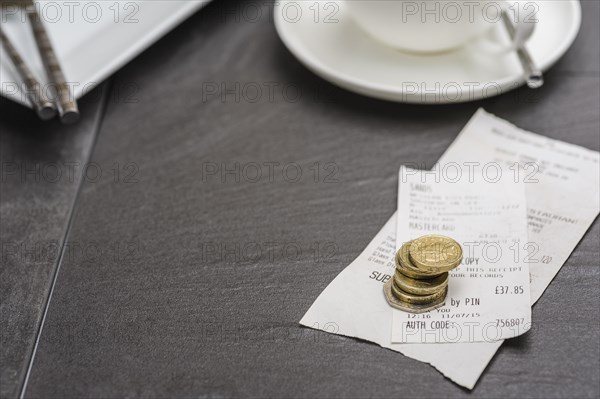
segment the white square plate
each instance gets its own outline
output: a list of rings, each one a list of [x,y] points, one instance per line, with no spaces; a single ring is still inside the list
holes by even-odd
[[[36,6],[51,39],[67,79],[77,99],[82,96],[189,16],[211,0],[150,0],[146,1],[116,0],[85,1],[66,1],[36,2]],[[5,32],[40,82],[47,83],[46,77],[25,12],[13,6],[3,8],[0,22]],[[0,49],[0,94],[23,105],[30,106],[27,96],[20,90],[22,83],[3,49]]]

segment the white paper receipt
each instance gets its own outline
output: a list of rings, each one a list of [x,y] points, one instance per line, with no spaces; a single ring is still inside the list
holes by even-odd
[[[529,252],[528,262],[531,276],[531,304],[537,301],[598,214],[600,205],[600,154],[596,151],[558,141],[523,130],[480,109],[473,117],[439,161],[440,169],[448,171],[454,164],[479,166],[494,162],[520,171],[526,176],[535,180],[535,184],[526,184],[528,215],[528,240],[535,244]],[[456,383],[472,389],[494,354],[503,341],[464,343],[392,343],[390,338],[393,314],[382,292],[384,279],[395,271],[392,258],[396,242],[396,214],[394,214],[362,253],[334,279],[315,301],[299,323],[303,325],[333,333],[364,339],[430,364]]]
[[[519,176],[501,168],[487,170],[483,173],[472,168],[463,168],[458,165],[442,174],[440,170],[424,171],[401,167],[399,177],[396,251],[404,243],[424,235],[439,234],[449,236],[461,244],[463,251],[462,264],[450,272],[445,305],[426,313],[415,314],[393,309],[392,342],[428,343],[491,342],[520,335],[529,330],[531,326],[529,267],[526,261],[527,253],[521,249],[527,248],[527,219],[525,191],[523,181]]]

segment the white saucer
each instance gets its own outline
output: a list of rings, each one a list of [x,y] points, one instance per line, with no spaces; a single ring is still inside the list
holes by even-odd
[[[520,86],[525,82],[521,66],[515,53],[498,54],[498,42],[508,43],[508,38],[501,23],[497,23],[486,35],[454,51],[430,55],[420,55],[400,52],[377,42],[361,30],[349,16],[343,1],[328,1],[324,2],[283,0],[277,4],[274,13],[275,26],[280,37],[286,46],[304,65],[323,78],[346,89],[375,98],[408,103],[451,103],[471,101],[500,94]],[[538,0],[538,22],[536,29],[527,46],[534,60],[542,70],[547,70],[563,55],[573,42],[581,26],[581,8],[578,0]]]

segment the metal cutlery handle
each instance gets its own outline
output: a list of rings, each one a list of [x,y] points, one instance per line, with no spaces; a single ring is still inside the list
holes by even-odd
[[[544,83],[543,73],[536,65],[527,49],[524,45],[520,45],[516,50],[521,64],[525,73],[526,81],[528,87],[534,89],[541,87]],[[505,10],[502,14],[502,18],[506,29],[511,39],[514,38],[515,32],[515,27],[508,14]]]
[[[26,11],[32,28],[33,33],[40,55],[49,78],[56,87],[56,98],[58,105],[60,116],[62,122],[68,124],[76,122],[79,118],[79,112],[76,100],[71,94],[70,90],[46,30],[32,0],[26,7]]]
[[[0,27],[0,39],[7,54],[14,66],[16,71],[23,82],[25,86],[27,95],[38,115],[43,120],[48,120],[53,118],[56,114],[56,109],[51,99],[47,96],[40,83],[35,77],[22,58],[16,49]]]

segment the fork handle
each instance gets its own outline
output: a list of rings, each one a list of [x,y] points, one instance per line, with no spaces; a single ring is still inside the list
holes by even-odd
[[[32,0],[27,6],[26,10],[40,55],[49,78],[56,87],[56,94],[60,117],[62,122],[68,124],[76,122],[79,118],[79,112],[77,103],[74,97],[71,93],[53,47],[46,30]]]
[[[40,83],[35,77],[14,46],[0,27],[0,40],[17,73],[23,82],[26,89],[26,93],[31,103],[41,120],[48,120],[53,118],[56,114],[56,109],[51,99],[47,96]]]

